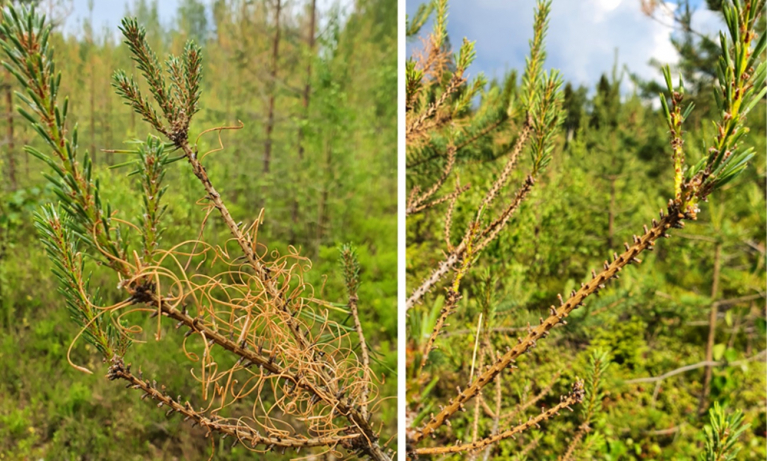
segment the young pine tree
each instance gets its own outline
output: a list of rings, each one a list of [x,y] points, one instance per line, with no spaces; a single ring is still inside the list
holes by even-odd
[[[146,31],[133,19],[124,19],[120,29],[145,85],[141,85],[124,71],[115,72],[112,85],[117,93],[163,139],[150,134],[144,142],[135,142],[135,149],[120,152],[129,154],[143,211],[136,218],[122,217],[111,208],[96,177],[90,153],[79,153],[78,127],[70,124],[69,100],[61,92],[61,74],[57,72],[47,19],[33,9],[8,7],[4,12],[0,31],[7,68],[21,85],[19,112],[43,140],[44,150],[26,146],[26,151],[47,164],[46,176],[59,200],[36,214],[36,225],[59,282],[60,297],[80,329],[79,335],[97,350],[111,380],[117,381],[170,416],[178,414],[191,425],[200,425],[215,445],[224,443],[261,453],[314,451],[363,456],[378,460],[390,460],[390,452],[379,441],[376,418],[379,378],[371,371],[369,353],[359,319],[357,289],[359,277],[354,251],[345,247],[342,257],[350,299],[346,309],[314,297],[313,288],[303,281],[309,262],[294,250],[282,256],[257,240],[259,226],[264,222],[263,212],[249,223],[237,222],[208,175],[205,165],[209,160],[190,136],[190,123],[199,110],[203,70],[201,49],[190,40],[181,56],[171,56],[162,64],[147,42]],[[190,401],[133,367],[129,360],[136,342],[142,338],[136,319],[143,314],[157,318],[156,341],[170,342],[162,326],[173,324],[179,335],[181,351],[194,365],[189,379],[200,387],[201,401]],[[201,229],[213,214],[222,220],[232,237],[226,242],[206,242],[200,237],[170,244],[163,241],[163,216],[170,205],[163,200],[170,168],[180,168],[183,160],[198,182],[205,214]],[[91,271],[111,271],[120,300],[111,304],[91,282]],[[329,306],[356,319],[354,328],[332,319]],[[82,372],[92,372],[70,360]]]
[[[422,7],[408,25],[408,34],[415,35],[433,11],[435,28],[407,64],[406,89],[406,126],[408,170],[408,346],[407,369],[408,415],[408,457],[455,454],[458,458],[529,452],[541,440],[534,431],[560,419],[566,434],[551,432],[543,438],[551,442],[568,437],[568,445],[558,453],[560,459],[581,459],[605,441],[601,434],[590,430],[600,408],[602,377],[608,360],[597,352],[593,355],[585,383],[576,377],[568,390],[561,388],[559,399],[544,399],[554,386],[543,384],[552,371],[546,360],[531,358],[528,353],[552,334],[559,340],[570,315],[593,298],[631,264],[640,264],[642,254],[653,250],[658,240],[696,219],[708,197],[743,173],[755,152],[745,125],[746,116],[765,95],[766,68],[760,58],[767,44],[757,25],[765,1],[736,1],[722,5],[728,30],[720,35],[720,52],[714,96],[717,107],[714,135],[707,138],[705,155],[691,161],[694,151],[684,145],[686,121],[694,109],[687,101],[683,84],[673,84],[668,67],[664,71],[666,87],[660,97],[665,131],[670,133],[667,151],[671,160],[673,192],[662,211],[628,242],[580,284],[569,289],[536,320],[517,328],[503,326],[497,319],[499,291],[517,282],[513,277],[535,272],[538,267],[518,268],[520,273],[507,273],[503,284],[493,272],[479,277],[474,273],[482,257],[496,249],[499,235],[508,228],[519,209],[542,184],[543,173],[555,157],[556,139],[566,114],[565,103],[574,100],[573,90],[565,96],[557,72],[544,72],[545,40],[550,2],[537,2],[533,34],[521,86],[511,82],[487,85],[481,76],[469,82],[465,72],[474,56],[472,43],[465,40],[456,56],[451,56],[446,33],[447,1],[435,1],[433,8]],[[609,102],[617,96],[616,79],[600,81],[597,103],[591,121],[598,128],[618,130],[619,120]],[[512,387],[506,374],[533,381],[542,392],[531,398],[526,390],[516,399],[503,396]],[[558,413],[583,404],[581,417],[574,420]],[[468,323],[469,329],[450,331],[450,320]],[[525,417],[524,408],[546,401],[547,405]],[[504,410],[507,400],[518,400],[517,411]],[[623,167],[596,164],[608,174]],[[426,249],[439,246],[442,240],[442,252],[429,253]],[[481,179],[466,185],[461,176]],[[613,235],[609,235],[599,239],[611,245]],[[535,229],[535,241],[547,229]],[[469,303],[464,298],[469,291],[475,296]],[[530,152],[525,164],[521,153]],[[538,242],[516,242],[536,246]]]

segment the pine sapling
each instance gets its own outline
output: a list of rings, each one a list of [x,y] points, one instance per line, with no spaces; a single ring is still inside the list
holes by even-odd
[[[80,336],[95,347],[108,367],[107,378],[124,382],[171,416],[176,414],[205,429],[205,436],[261,453],[292,450],[298,453],[315,448],[341,457],[341,451],[378,460],[390,460],[392,451],[380,445],[374,412],[381,400],[376,388],[381,379],[371,370],[358,304],[359,269],[351,249],[343,250],[349,294],[349,313],[356,320],[354,329],[332,319],[326,302],[314,299],[311,286],[303,280],[307,260],[293,251],[283,256],[258,242],[258,230],[264,219],[263,211],[249,224],[236,222],[209,177],[197,146],[189,137],[190,123],[199,110],[202,76],[202,49],[190,41],[179,56],[170,56],[163,65],[147,43],[145,31],[135,19],[123,19],[120,29],[149,92],[123,71],[114,72],[113,85],[118,95],[164,139],[151,135],[131,149],[111,151],[133,156],[133,160],[120,166],[131,166],[141,198],[141,213],[133,222],[120,219],[105,198],[88,153],[79,155],[77,126],[69,128],[68,100],[59,95],[61,76],[56,70],[49,23],[32,8],[6,8],[0,25],[1,45],[8,60],[3,65],[17,78],[23,90],[16,95],[24,106],[18,110],[45,143],[44,152],[27,145],[26,150],[46,164],[58,203],[45,206],[36,216],[36,227],[53,265],[63,299],[80,330],[71,347]],[[199,386],[200,395],[187,400],[133,368],[127,359],[140,326],[129,321],[137,311],[157,320],[156,341],[162,340],[162,324],[172,320],[176,330],[183,330],[182,352],[196,364],[192,378]],[[214,212],[224,221],[238,249],[205,241],[202,237],[170,244],[163,242],[167,170],[184,159],[203,187],[206,217]],[[109,305],[89,283],[91,270],[111,269],[116,279],[118,302]],[[230,406],[248,404],[253,411],[232,414]],[[358,344],[364,352],[361,360],[352,352]],[[70,361],[80,371],[91,371]]]
[[[549,1],[537,2],[534,30],[519,97],[498,100],[509,104],[503,117],[495,113],[494,122],[473,122],[471,113],[449,110],[460,106],[462,96],[479,90],[471,87],[452,88],[453,77],[443,77],[434,68],[444,62],[446,53],[440,39],[448,13],[439,2],[435,9],[435,30],[426,44],[426,51],[409,61],[406,74],[408,127],[407,136],[410,179],[425,162],[442,160],[444,167],[436,182],[424,189],[412,179],[407,214],[431,211],[446,201],[445,226],[445,255],[420,284],[410,289],[406,307],[412,318],[428,294],[452,272],[452,282],[447,283],[445,301],[427,341],[411,337],[408,379],[409,408],[414,415],[408,428],[408,457],[438,454],[472,452],[496,444],[557,415],[556,411],[586,400],[583,421],[563,458],[568,460],[581,446],[585,453],[604,442],[599,435],[586,433],[602,398],[598,386],[607,361],[603,355],[594,355],[588,385],[576,380],[570,393],[561,397],[561,404],[505,431],[472,437],[472,442],[449,444],[451,420],[466,419],[461,414],[472,399],[482,400],[485,387],[501,379],[502,373],[516,368],[515,361],[547,337],[554,327],[567,325],[567,318],[631,264],[640,264],[642,253],[653,250],[656,242],[697,218],[701,205],[716,190],[736,179],[754,155],[754,148],[747,143],[745,117],[766,94],[767,65],[759,59],[767,47],[767,35],[758,33],[757,20],[764,8],[765,0],[734,0],[722,4],[728,34],[720,33],[721,50],[714,94],[720,116],[715,122],[717,132],[705,156],[692,164],[684,145],[684,123],[694,108],[686,103],[683,83],[674,86],[668,68],[664,72],[667,94],[661,94],[661,105],[670,133],[674,194],[652,222],[596,270],[576,289],[558,299],[536,326],[528,324],[526,333],[516,339],[516,344],[499,353],[478,373],[473,375],[451,396],[438,399],[419,387],[433,389],[440,376],[425,366],[439,344],[450,315],[460,308],[460,286],[487,245],[497,239],[550,162],[563,117],[561,79],[557,72],[543,72]],[[456,173],[464,145],[454,141],[470,139],[471,146],[502,132],[499,128],[473,130],[492,126],[496,123],[517,129],[504,164],[476,207],[459,243],[453,244],[450,231],[456,200],[464,189],[456,177],[454,190],[436,199],[440,191]],[[515,194],[494,215],[500,193],[507,185],[524,149],[531,151],[530,166]],[[459,54],[455,69],[464,78]],[[408,332],[412,337],[424,328]],[[491,417],[499,410],[486,411]],[[473,426],[481,413],[476,411]]]

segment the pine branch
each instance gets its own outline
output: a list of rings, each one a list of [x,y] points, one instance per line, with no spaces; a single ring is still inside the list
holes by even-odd
[[[626,244],[627,250],[620,255],[615,254],[612,263],[605,262],[604,270],[600,273],[592,272],[592,278],[566,300],[562,300],[559,308],[551,307],[551,315],[545,319],[541,319],[541,325],[531,328],[525,338],[518,338],[518,344],[509,350],[487,371],[478,377],[474,383],[455,397],[417,433],[412,437],[415,443],[430,435],[467,402],[478,394],[480,390],[494,379],[517,358],[535,346],[538,340],[546,337],[554,326],[560,323],[566,323],[565,319],[572,311],[581,306],[586,298],[604,288],[605,283],[618,276],[618,272],[631,263],[639,263],[637,256],[647,249],[652,248],[658,238],[666,236],[669,229],[679,226],[686,216],[678,211],[672,203],[669,207],[668,214],[661,213],[661,220],[657,222],[640,237],[635,236],[633,245]]]
[[[449,146],[447,154],[447,162],[439,179],[428,190],[421,194],[418,194],[419,190],[417,187],[413,189],[406,208],[406,216],[419,212],[450,199],[451,195],[436,200],[430,203],[426,203],[442,186],[452,171],[455,161],[456,148]],[[455,192],[452,194],[457,196],[460,192]]]
[[[463,259],[468,248],[471,242],[467,241],[467,237],[464,237],[462,241],[456,246],[444,260],[438,264],[437,269],[414,290],[406,302],[406,309],[411,309],[420,302],[424,295],[430,291],[455,265],[459,261]],[[503,170],[493,185],[488,191],[482,201],[483,205],[488,205],[497,197],[498,193],[507,180],[519,156],[523,149],[530,131],[527,125],[520,133]],[[509,218],[516,207],[514,207],[508,214]],[[496,226],[499,232],[503,226]],[[485,242],[482,248],[488,244]],[[508,222],[507,218],[503,223]],[[520,199],[524,198],[525,193]]]
[[[705,448],[705,452],[701,454],[699,459],[702,461],[735,461],[740,450],[736,445],[738,439],[751,425],[743,425],[743,415],[740,410],[727,416],[717,401],[710,411],[710,425],[705,428],[706,441]]]
[[[109,377],[126,380],[173,410],[183,412],[211,430],[268,447],[276,440],[243,430],[242,426],[196,415],[177,400],[151,390],[156,386],[132,376],[122,363],[129,341],[121,324],[107,322],[103,314],[137,303],[150,307],[136,309],[176,320],[176,328],[187,327],[186,337],[196,333],[206,346],[203,361],[210,360],[209,349],[214,343],[240,358],[230,371],[248,373],[247,368],[258,366],[261,378],[285,382],[284,391],[298,400],[295,414],[288,406],[279,407],[286,414],[303,420],[310,434],[323,433],[322,437],[286,437],[276,447],[343,446],[356,455],[379,460],[391,459],[380,447],[367,410],[370,378],[363,392],[356,386],[343,390],[346,377],[322,359],[329,345],[316,339],[298,316],[313,317],[315,312],[302,312],[306,300],[288,291],[292,269],[287,270],[280,264],[269,266],[255,252],[255,236],[260,218],[246,232],[235,223],[188,140],[190,118],[199,110],[201,63],[199,48],[188,43],[182,58],[170,57],[166,63],[171,85],[167,86],[162,67],[146,41],[144,30],[133,20],[124,20],[122,29],[133,56],[149,86],[153,102],[141,95],[137,84],[118,73],[115,77],[116,91],[155,128],[170,139],[168,145],[151,136],[132,153],[138,156],[133,163],[143,192],[143,211],[139,226],[130,226],[140,232],[144,249],[143,259],[135,251],[135,264],[130,261],[118,227],[111,226],[112,210],[102,206],[98,182],[91,179],[92,165],[87,153],[80,166],[77,155],[77,130],[68,138],[66,124],[68,103],[56,104],[60,75],[55,72],[52,48],[48,45],[49,26],[32,10],[25,9],[19,14],[11,8],[2,21],[3,48],[11,63],[6,65],[25,88],[28,96],[21,96],[32,112],[21,111],[51,150],[52,158],[28,147],[28,151],[45,162],[56,174],[49,177],[66,213],[61,220],[52,206],[38,216],[38,228],[56,269],[62,292],[74,317],[83,327],[82,334],[98,348],[105,360],[113,364]],[[230,259],[225,250],[194,240],[238,272],[239,281],[225,283],[220,273],[201,285],[194,283],[183,264],[179,264],[180,277],[160,265],[165,258],[178,262],[178,251],[157,249],[161,235],[165,166],[185,157],[206,190],[208,200],[217,208],[243,252],[243,258]],[[127,300],[109,308],[98,308],[98,298],[88,294],[87,278],[83,275],[78,243],[84,243],[105,260],[121,279],[117,287],[131,294]],[[206,317],[215,307],[202,305],[197,297],[198,291],[205,293],[212,304],[226,305],[234,311],[248,305],[248,318],[228,323]],[[264,349],[251,313],[255,307],[277,328],[263,332],[272,349]],[[236,300],[220,300],[210,290],[238,290],[258,286],[264,291]],[[160,279],[171,279],[170,286],[181,289],[163,292]],[[198,308],[197,318],[186,312],[189,298]],[[184,155],[170,158],[169,149],[178,147]],[[218,387],[217,378],[206,377],[203,367],[203,380]],[[358,370],[356,358],[349,355],[351,370]],[[369,377],[368,358],[361,370]],[[326,317],[319,328],[326,329],[330,323]],[[360,397],[364,402],[366,416],[360,411]],[[252,395],[261,401],[260,391]]]
[[[161,385],[159,389],[156,382],[150,382],[134,375],[131,371],[131,364],[126,365],[120,357],[116,357],[112,360],[106,377],[111,381],[120,379],[129,382],[126,387],[143,391],[142,400],[148,398],[157,402],[156,407],[161,408],[166,408],[166,418],[177,413],[184,416],[184,421],[191,421],[207,430],[205,437],[209,437],[214,433],[222,435],[221,441],[230,436],[233,441],[231,448],[240,443],[253,449],[263,444],[262,452],[267,452],[278,449],[292,449],[298,453],[304,448],[344,445],[351,447],[354,440],[363,435],[357,433],[339,437],[318,437],[312,438],[285,436],[263,436],[258,431],[239,421],[233,423],[224,418],[219,417],[209,418],[194,409],[188,401],[182,404],[180,397],[174,399]]]
[[[513,410],[501,417],[504,420],[511,420],[517,415],[522,413],[532,406],[537,404],[542,399],[547,396],[557,381],[561,374],[561,372],[556,372],[547,386],[541,389],[533,398],[526,401],[523,404],[519,405]]]
[[[561,399],[560,403],[523,423],[517,426],[503,432],[469,444],[458,444],[448,447],[419,448],[413,451],[417,455],[427,455],[457,453],[482,449],[487,446],[505,439],[512,438],[530,428],[534,426],[539,427],[540,423],[559,415],[560,410],[567,409],[572,410],[570,406],[581,402],[583,398],[583,385],[582,381],[576,381],[573,385],[572,392]]]
[[[60,107],[58,103],[61,75],[56,69],[53,57],[53,48],[49,41],[51,26],[32,10],[9,7],[0,26],[0,46],[8,59],[2,63],[18,80],[25,92],[16,94],[31,112],[21,107],[17,107],[18,112],[27,120],[53,154],[54,159],[30,146],[25,146],[25,151],[46,163],[53,171],[55,175],[46,175],[64,210],[72,219],[68,221],[79,238],[104,259],[105,263],[126,277],[129,273],[129,268],[121,262],[128,251],[119,237],[119,230],[114,235],[111,223],[111,209],[102,205],[99,184],[92,177],[92,163],[89,155],[85,153],[81,164],[78,155],[78,131],[76,125],[72,131],[71,137],[67,137],[68,98]]]
[[[359,283],[359,271],[360,269],[355,250],[348,244],[341,249],[341,255],[345,281],[349,299],[349,306],[359,340],[359,344],[362,357],[363,370],[361,400],[360,412],[363,419],[368,421],[368,405],[369,387],[371,379],[371,373],[368,347],[366,342],[358,311],[358,299],[357,290]]]

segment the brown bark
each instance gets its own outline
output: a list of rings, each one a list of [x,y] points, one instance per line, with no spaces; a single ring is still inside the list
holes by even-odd
[[[709,320],[709,332],[706,347],[706,362],[713,362],[713,350],[715,339],[716,327],[716,323],[718,312],[718,306],[716,299],[718,292],[721,264],[721,255],[722,243],[718,242],[715,249],[713,275],[711,293],[711,306]],[[710,391],[710,384],[712,377],[712,371],[713,367],[710,365],[705,368],[705,372],[702,393],[699,400],[698,409],[699,416],[705,412],[705,404]]]
[[[276,83],[278,68],[279,45],[280,41],[280,17],[282,6],[281,0],[276,0],[275,15],[274,19],[275,23],[275,31],[272,46],[272,53],[270,69],[269,96],[268,100],[267,117],[265,140],[264,163],[263,168],[264,173],[269,173],[272,151],[272,136],[274,125],[274,117],[275,99]]]

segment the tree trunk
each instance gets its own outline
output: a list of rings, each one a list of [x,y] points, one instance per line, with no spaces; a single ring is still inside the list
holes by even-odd
[[[307,64],[305,79],[305,83],[302,100],[303,114],[302,118],[305,122],[308,116],[308,111],[310,98],[311,88],[312,65],[315,42],[316,1],[317,0],[312,0],[311,4],[310,17],[309,35],[308,39],[309,57]],[[299,160],[303,160],[304,150],[302,143],[303,137],[303,126],[299,126],[298,135],[298,152]]]
[[[706,349],[706,361],[713,361],[713,350],[715,339],[716,323],[718,312],[718,306],[716,301],[720,276],[722,243],[718,242],[715,249],[713,275],[711,294],[711,299],[712,303],[710,311],[709,324],[709,331]],[[710,384],[712,376],[712,366],[706,366],[703,387],[698,406],[698,414],[701,415],[705,412],[705,404],[710,391]]]
[[[315,34],[316,10],[316,0],[311,0],[309,32],[307,43],[308,43],[309,54],[307,62],[304,91],[303,89],[302,106],[303,109],[302,120],[304,123],[308,118],[308,112],[311,90],[312,63],[314,56]],[[291,214],[292,221],[290,243],[295,245],[296,241],[296,232],[295,230],[298,225],[299,219],[299,204],[298,197],[294,195]],[[298,162],[301,166],[304,158],[303,133],[303,123],[298,128],[297,138]]]
[[[272,150],[272,135],[274,123],[274,115],[275,99],[276,83],[278,67],[279,46],[280,38],[280,28],[281,0],[276,0],[275,17],[274,16],[275,30],[273,41],[272,54],[270,72],[269,93],[265,139],[264,163],[263,168],[264,173],[268,173],[270,169],[270,165]]]

